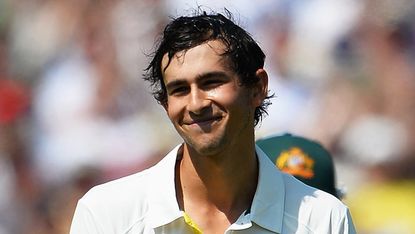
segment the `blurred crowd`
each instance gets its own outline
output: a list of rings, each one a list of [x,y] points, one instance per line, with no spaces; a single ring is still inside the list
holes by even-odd
[[[235,19],[257,39],[267,56],[266,68],[270,75],[269,88],[275,95],[268,115],[257,129],[257,137],[288,131],[318,140],[332,152],[337,169],[337,179],[347,190],[344,202],[349,206],[359,233],[415,233],[415,83],[415,2],[410,0],[267,0],[256,2],[246,0],[232,1],[136,0],[0,0],[0,234],[13,233],[68,233],[75,203],[91,186],[144,169],[155,163],[180,140],[160,107],[152,97],[148,86],[141,78],[158,35],[167,19],[182,13],[191,13],[197,3],[209,9],[221,11],[225,5],[234,15]]]

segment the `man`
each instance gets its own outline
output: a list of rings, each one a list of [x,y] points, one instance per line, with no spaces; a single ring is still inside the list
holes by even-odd
[[[305,185],[293,177],[279,172],[263,152],[255,146],[254,128],[265,112],[269,97],[267,93],[267,73],[263,68],[265,55],[249,34],[222,14],[202,14],[189,17],[180,17],[173,20],[166,26],[162,39],[147,70],[146,79],[153,85],[155,98],[164,107],[169,118],[184,141],[163,158],[157,165],[139,173],[98,186],[90,190],[78,203],[72,223],[71,233],[264,233],[354,233],[354,228],[347,208],[332,195]]]

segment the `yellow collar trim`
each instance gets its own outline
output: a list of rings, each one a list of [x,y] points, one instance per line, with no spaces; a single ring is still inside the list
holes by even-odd
[[[194,234],[202,234],[202,232],[195,222],[191,219],[189,215],[184,212],[183,211],[184,215],[184,219],[187,224],[192,228]]]

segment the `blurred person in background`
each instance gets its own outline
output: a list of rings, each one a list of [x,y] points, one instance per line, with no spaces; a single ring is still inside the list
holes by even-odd
[[[115,2],[105,1],[82,1],[78,4],[73,4],[69,1],[55,1],[45,2],[41,9],[47,13],[44,17],[54,17],[59,18],[55,24],[72,29],[70,35],[62,45],[59,52],[51,58],[42,70],[35,89],[34,110],[35,123],[38,136],[33,145],[36,166],[44,181],[52,185],[70,178],[79,167],[88,166],[115,168],[123,164],[124,156],[128,156],[138,164],[139,157],[147,157],[134,150],[136,147],[128,147],[130,140],[134,137],[124,130],[123,114],[119,108],[119,93],[122,88],[122,82],[119,69],[111,20],[112,9],[117,6]],[[61,176],[57,177],[48,176],[52,171]],[[114,154],[119,154],[118,161],[111,159]],[[76,15],[68,20],[69,15]],[[123,141],[122,147],[119,141]]]
[[[31,136],[29,121],[29,117],[31,102],[31,90],[29,85],[25,81],[14,77],[11,71],[9,40],[10,32],[9,23],[11,19],[9,14],[6,13],[8,9],[6,3],[0,3],[0,106],[0,211],[0,234],[13,233],[24,233],[25,229],[21,223],[25,223],[30,220],[32,213],[32,209],[40,189],[36,183],[36,177],[33,169],[30,163],[30,148],[28,147]]]
[[[16,119],[20,121],[5,121],[0,130],[1,150],[1,169],[2,200],[1,205],[0,224],[7,223],[6,233],[68,233],[70,217],[65,217],[69,212],[71,217],[76,201],[88,189],[94,185],[125,174],[131,170],[136,171],[145,168],[154,163],[167,141],[158,141],[156,148],[145,142],[162,131],[168,136],[168,129],[163,129],[164,124],[157,124],[158,118],[151,115],[151,103],[142,98],[132,98],[132,95],[146,97],[145,92],[137,91],[143,86],[138,78],[125,75],[137,72],[140,68],[130,66],[128,72],[119,67],[121,58],[125,57],[125,49],[120,51],[120,44],[134,45],[154,40],[151,31],[158,27],[159,16],[164,14],[159,1],[132,0],[128,1],[73,1],[67,0],[59,1],[47,0],[9,1],[0,1],[1,55],[1,69],[7,67],[8,77],[0,77],[11,81],[0,84],[7,98],[17,90],[20,96],[30,96],[29,104],[17,119],[11,113],[22,106],[22,102],[1,97],[0,102],[7,105],[6,110],[1,112],[9,119]],[[82,186],[78,186],[78,179],[83,169],[92,171],[96,170],[102,172]],[[127,20],[132,17],[135,19],[150,14],[154,19],[150,23],[143,20]],[[129,50],[130,63],[143,64],[135,53],[133,60]],[[118,21],[123,21],[123,28],[117,26]],[[137,142],[142,142],[141,147],[137,147]],[[155,120],[152,125],[147,119]]]
[[[0,75],[0,191],[2,191],[0,197],[0,233],[18,233],[23,232],[24,226],[19,225],[19,222],[28,222],[31,217],[31,209],[36,200],[40,188],[36,185],[36,177],[33,169],[30,164],[28,142],[31,134],[28,128],[28,120],[27,116],[30,103],[30,99],[27,87],[20,81],[6,77],[3,69]],[[0,57],[2,56],[0,51]]]
[[[415,152],[407,155],[402,155],[396,156],[396,160],[380,162],[366,165],[364,173],[361,177],[362,183],[349,194],[346,199],[354,218],[357,230],[363,234],[375,234],[379,233],[386,234],[410,234],[415,233],[415,172],[414,168],[415,162]]]
[[[350,186],[346,202],[354,215],[357,230],[363,234],[386,233],[414,233],[415,206],[413,201],[415,183],[413,175],[415,154],[415,72],[414,67],[415,49],[415,2],[403,0],[394,1],[382,0],[380,1],[366,1],[359,19],[351,30],[341,39],[333,51],[335,61],[332,72],[335,78],[328,85],[324,95],[327,101],[316,128],[332,128],[332,146],[337,157],[348,166],[343,169],[343,176],[352,178],[353,186]],[[343,113],[344,121],[335,123],[328,113]],[[352,169],[356,173],[349,173]]]
[[[342,199],[344,195],[344,191],[336,187],[336,171],[332,156],[320,143],[314,140],[288,133],[286,133],[279,135],[273,135],[261,138],[256,140],[256,144],[262,149],[276,166],[278,168],[282,171],[292,175],[306,184],[329,193],[338,198]]]
[[[25,15],[15,22],[25,25],[15,30],[15,60],[24,62],[26,57],[33,59],[40,53],[39,58],[35,63],[43,61],[39,68],[30,68],[37,71],[33,89],[33,124],[37,137],[32,142],[33,164],[43,183],[53,186],[69,179],[82,167],[96,167],[104,170],[106,179],[122,176],[130,170],[142,169],[153,163],[154,159],[167,143],[163,141],[158,142],[157,147],[150,140],[163,130],[165,135],[169,134],[167,129],[163,129],[164,124],[158,124],[158,118],[153,116],[151,102],[141,98],[145,86],[128,75],[132,71],[125,71],[121,65],[126,51],[120,49],[120,44],[133,46],[137,43],[145,41],[147,36],[152,39],[151,29],[157,24],[146,24],[146,35],[136,36],[138,30],[141,34],[143,20],[138,20],[136,25],[129,25],[135,18],[128,21],[128,26],[120,27],[118,22],[132,16],[131,9],[138,9],[153,12],[155,18],[163,12],[155,10],[159,2],[135,1],[79,1],[78,5],[71,1],[55,1],[45,0],[31,12],[22,4],[20,12],[34,15],[29,23]],[[29,36],[45,48],[41,51],[23,40]],[[137,55],[132,58],[135,63],[141,63]],[[140,68],[129,67],[135,72]],[[141,146],[137,148],[137,142],[142,142]],[[59,176],[51,177],[51,172]]]
[[[71,233],[220,233],[235,231],[242,233],[283,233],[304,232],[327,233],[355,233],[351,218],[346,206],[333,196],[325,192],[305,185],[293,177],[280,173],[261,150],[255,146],[254,128],[261,120],[268,104],[267,73],[263,68],[265,56],[261,49],[246,31],[231,21],[231,16],[228,11],[228,18],[220,14],[201,12],[200,8],[195,15],[178,17],[168,23],[148,68],[145,78],[152,84],[154,97],[164,108],[169,118],[184,142],[180,144],[156,165],[145,171],[94,187],[78,202],[71,228]]]

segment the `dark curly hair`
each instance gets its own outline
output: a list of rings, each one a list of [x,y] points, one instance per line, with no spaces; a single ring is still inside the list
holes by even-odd
[[[162,58],[167,53],[169,60],[168,66],[172,58],[176,53],[190,49],[211,40],[221,40],[225,46],[225,52],[221,55],[227,57],[231,69],[237,73],[240,78],[240,84],[248,87],[260,81],[256,75],[256,71],[264,66],[265,55],[259,46],[249,34],[243,29],[233,22],[232,14],[229,11],[225,10],[227,17],[219,13],[208,14],[199,10],[194,16],[183,16],[173,19],[165,28],[157,48],[154,53],[150,55],[151,59],[149,66],[145,69],[144,80],[149,81],[152,87],[153,94],[158,103],[163,105],[167,105],[167,93],[162,74]],[[255,109],[254,122],[256,126],[267,113],[266,109],[270,103],[269,99],[273,96],[267,96],[261,105]]]

